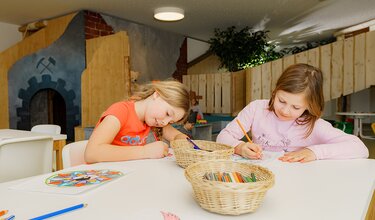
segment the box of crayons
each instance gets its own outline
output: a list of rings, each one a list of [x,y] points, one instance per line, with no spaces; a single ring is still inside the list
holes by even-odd
[[[234,152],[234,148],[230,146],[223,144],[217,143],[212,141],[183,139],[177,139],[179,140],[174,140],[169,143],[174,151],[176,159],[176,163],[181,167],[185,168],[191,164],[202,161],[211,160],[221,160],[219,159],[229,160],[231,156]]]
[[[261,204],[267,192],[274,184],[274,174],[269,170],[261,166],[252,164],[236,162],[229,160],[213,160],[199,162],[189,165],[185,170],[185,178],[191,183],[194,193],[195,200],[202,208],[212,212],[228,215],[238,215],[256,211]]]

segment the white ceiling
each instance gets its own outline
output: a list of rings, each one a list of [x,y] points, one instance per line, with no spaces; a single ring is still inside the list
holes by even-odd
[[[298,43],[310,40],[314,41],[323,39],[340,29],[371,20],[375,18],[375,0],[3,0],[0,7],[0,22],[22,25],[35,21],[56,17],[84,9],[99,12],[157,28],[181,34],[194,39],[206,41],[213,36],[214,27],[224,29],[233,25],[242,28],[246,26],[270,30],[269,36],[273,40],[285,44]],[[153,9],[164,6],[182,7],[185,11],[185,18],[177,22],[161,22],[153,19]]]

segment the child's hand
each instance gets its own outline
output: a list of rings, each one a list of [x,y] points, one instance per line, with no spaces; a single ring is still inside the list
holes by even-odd
[[[168,146],[165,142],[161,141],[157,141],[152,143],[144,145],[145,154],[146,158],[148,158],[155,159],[165,157],[167,154],[168,156]]]
[[[242,143],[235,147],[235,152],[243,157],[251,159],[261,159],[262,157],[262,148],[258,145],[253,143],[245,142],[247,143]]]
[[[292,152],[285,153],[282,157],[281,157],[278,159],[284,162],[300,162],[305,163],[303,162],[308,162],[316,160],[316,156],[314,153],[314,152],[307,148],[302,148],[304,149]]]

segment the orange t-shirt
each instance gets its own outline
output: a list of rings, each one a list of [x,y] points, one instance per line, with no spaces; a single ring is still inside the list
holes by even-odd
[[[103,120],[106,116],[111,115],[115,116],[120,122],[121,126],[119,132],[115,137],[112,143],[113,145],[128,146],[141,146],[145,145],[148,141],[147,140],[149,134],[153,134],[153,132],[150,132],[150,127],[145,123],[139,120],[138,116],[136,114],[135,110],[134,101],[122,101],[113,104],[103,113],[97,125]]]

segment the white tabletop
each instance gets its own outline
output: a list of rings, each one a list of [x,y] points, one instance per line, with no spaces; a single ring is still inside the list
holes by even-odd
[[[119,179],[78,195],[65,195],[15,190],[8,188],[26,180],[19,180],[0,184],[0,209],[8,209],[10,213],[16,215],[16,219],[26,219],[82,203],[89,204],[86,208],[72,212],[54,218],[57,219],[164,219],[159,211],[166,211],[176,214],[182,220],[225,219],[288,220],[299,219],[309,220],[338,219],[343,220],[364,219],[374,190],[375,176],[375,160],[366,159],[325,161],[317,161],[303,164],[297,163],[285,163],[275,160],[265,164],[275,175],[275,185],[268,191],[260,208],[254,213],[244,214],[236,217],[219,215],[204,210],[193,200],[193,193],[190,183],[184,178],[184,170],[176,165],[175,161],[165,160],[145,160],[111,163],[102,163],[91,165],[85,165],[70,169],[119,169],[132,170],[133,172]]]
[[[0,141],[1,139],[18,138],[27,138],[32,137],[49,136],[53,138],[53,140],[66,140],[67,136],[66,134],[50,134],[34,132],[22,130],[10,129],[0,129]]]

